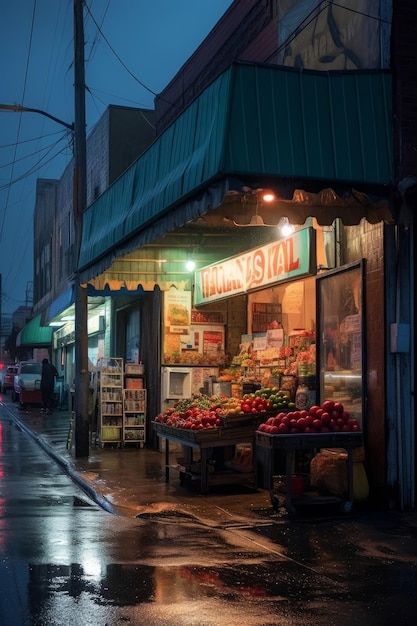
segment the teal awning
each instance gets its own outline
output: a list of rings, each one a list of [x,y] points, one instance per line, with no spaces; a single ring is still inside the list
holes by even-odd
[[[46,327],[40,325],[41,321],[41,315],[39,315],[28,322],[25,326],[19,333],[16,340],[16,346],[35,347],[45,347],[51,345],[53,328],[48,326]]]
[[[309,191],[318,191],[337,184],[342,193],[354,189],[381,197],[388,196],[393,177],[391,74],[385,70],[324,73],[272,66],[236,63],[211,83],[148,149],[84,214],[79,268],[82,280],[86,281],[109,267],[113,259],[142,246],[219,206],[228,191],[238,190],[255,179],[260,187],[264,181],[283,183],[294,192],[296,181]],[[363,216],[368,216],[364,205]]]

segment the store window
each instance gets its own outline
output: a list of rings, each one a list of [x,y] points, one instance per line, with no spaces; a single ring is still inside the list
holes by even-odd
[[[364,296],[364,260],[358,264],[351,265],[322,275],[317,278],[317,348],[319,375],[319,393],[320,401],[335,398],[342,403],[346,410],[362,424],[365,393],[364,384],[364,338],[365,334],[363,302]]]
[[[139,310],[132,310],[126,314],[125,353],[125,363],[139,363],[139,342],[140,338],[139,335],[140,321]]]

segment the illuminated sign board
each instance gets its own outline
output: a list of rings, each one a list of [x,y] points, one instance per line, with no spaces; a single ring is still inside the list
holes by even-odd
[[[194,303],[198,305],[256,290],[280,282],[288,281],[306,275],[316,275],[316,231],[310,227],[296,232],[290,236],[250,250],[244,253],[205,267],[197,271],[195,277],[195,292]]]

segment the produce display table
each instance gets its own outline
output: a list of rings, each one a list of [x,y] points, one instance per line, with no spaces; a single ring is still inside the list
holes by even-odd
[[[274,456],[275,452],[280,451],[285,453],[285,485],[286,507],[287,512],[291,514],[295,512],[294,506],[297,502],[297,498],[293,497],[291,491],[291,481],[293,462],[293,454],[297,451],[305,450],[314,451],[323,448],[341,448],[347,451],[347,470],[348,486],[346,498],[322,498],[321,501],[331,501],[340,502],[342,512],[351,512],[354,497],[353,486],[353,449],[363,446],[363,436],[361,432],[347,433],[287,434],[272,435],[261,432],[255,433],[255,450],[268,450],[268,460],[270,483],[270,489],[273,489],[273,478]]]
[[[165,477],[168,484],[170,475],[169,450],[169,442],[176,442],[188,449],[187,466],[182,467],[176,466],[171,468],[188,473],[187,467],[193,463],[193,450],[199,450],[201,463],[200,484],[200,493],[208,494],[210,485],[219,484],[227,484],[246,483],[254,480],[254,473],[242,473],[231,471],[209,473],[208,468],[208,462],[211,456],[213,448],[232,446],[242,443],[250,443],[254,449],[255,424],[250,424],[246,427],[234,428],[228,428],[192,431],[169,426],[162,423],[153,422],[153,427],[158,437],[165,439]]]

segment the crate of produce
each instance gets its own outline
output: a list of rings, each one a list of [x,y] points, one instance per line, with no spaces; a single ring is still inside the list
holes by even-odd
[[[198,442],[210,440],[216,440],[220,438],[221,434],[221,429],[217,428],[209,428],[198,430],[194,430],[174,427],[163,423],[154,421],[152,424],[155,431],[161,433],[162,435],[173,436],[185,441]]]

